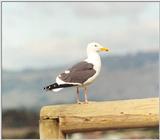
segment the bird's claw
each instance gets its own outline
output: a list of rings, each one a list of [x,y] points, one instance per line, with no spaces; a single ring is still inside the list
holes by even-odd
[[[89,102],[88,101],[80,102],[82,101],[77,101],[77,104],[89,104]]]
[[[90,102],[86,101],[85,100],[84,104],[88,104]]]
[[[84,102],[79,102],[81,101],[77,102],[77,104],[89,104],[88,100],[86,103],[86,101]]]
[[[77,104],[83,104],[83,102],[77,101]]]

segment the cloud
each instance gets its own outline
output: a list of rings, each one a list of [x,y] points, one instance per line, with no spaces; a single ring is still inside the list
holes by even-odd
[[[73,63],[77,61],[86,55],[85,48],[84,50],[85,46],[83,47],[81,47],[81,46],[76,39],[71,40],[69,39],[50,39],[46,40],[38,40],[25,45],[19,48],[10,48],[9,51],[5,47],[3,50],[3,60],[2,58],[3,63],[3,67],[6,68],[10,69],[14,67],[16,69],[20,69],[21,67],[26,68],[31,68],[29,67],[37,68],[37,67],[41,68],[45,66],[48,67],[53,67],[59,65],[64,65],[64,63],[69,64],[69,63]]]
[[[147,8],[147,4],[145,3],[132,3],[128,2],[124,3],[118,2],[108,2],[100,3],[97,2],[93,3],[78,3],[78,6],[75,6],[74,4],[73,11],[75,14],[77,16],[81,18],[86,18],[90,19],[93,18],[97,19],[102,18],[108,18],[119,17],[124,16],[122,17],[132,18],[138,16],[143,13],[146,8]]]
[[[159,26],[158,15],[158,9],[157,5],[150,3],[149,4],[143,3],[100,3],[97,2],[93,3],[45,3],[43,6],[43,3],[8,3],[3,6],[3,26],[2,24],[3,32],[3,53],[3,67],[11,69],[22,69],[28,67],[50,67],[77,62],[85,57],[85,49],[88,43],[94,41],[98,42],[112,50],[110,54],[133,52],[141,50],[153,49],[158,48],[158,30]]]

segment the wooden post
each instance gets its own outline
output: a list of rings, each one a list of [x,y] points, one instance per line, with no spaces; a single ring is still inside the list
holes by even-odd
[[[159,122],[159,99],[157,98],[146,98],[148,99],[144,99],[124,100],[118,101],[96,102],[91,102],[88,104],[80,104],[62,105],[46,106],[41,109],[40,116],[40,138],[43,139],[50,139],[61,138],[59,139],[65,138],[65,134],[69,133],[78,132],[94,131],[101,130],[113,129],[122,128],[128,128],[149,127],[153,127],[158,126]]]
[[[65,134],[61,131],[59,127],[59,123],[57,119],[48,119],[44,120],[40,120],[40,124],[39,128],[40,134],[40,138],[44,140],[47,139],[54,139],[52,138],[57,139],[63,139],[65,138]]]

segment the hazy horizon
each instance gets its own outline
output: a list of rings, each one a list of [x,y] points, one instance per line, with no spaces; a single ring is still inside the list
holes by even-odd
[[[58,68],[62,68],[66,67],[67,69],[67,66],[71,66],[77,63],[78,62],[83,61],[83,59],[79,59],[79,60],[74,61],[70,63],[66,63],[59,65],[47,67],[48,66],[36,67],[25,67],[21,69],[6,69],[2,67],[2,72],[5,71],[19,72],[23,71],[34,70],[40,70],[49,69]],[[104,57],[121,57],[131,55],[136,55],[140,53],[158,53],[158,50],[156,49],[153,50],[147,51],[140,51],[132,53],[118,54],[114,54],[108,55],[102,54],[101,59],[101,60],[105,60],[105,58],[107,62],[107,59]]]
[[[111,100],[115,100],[135,98],[142,98],[153,97],[158,96],[158,53],[139,53],[136,55],[130,55],[119,57],[109,57],[105,59],[102,59],[102,66],[100,74],[96,80],[89,88],[89,99],[96,101]],[[2,81],[3,81],[2,87],[3,109],[12,108],[21,108],[28,107],[35,108],[43,106],[47,104],[68,103],[73,103],[76,96],[75,92],[75,88],[68,88],[61,91],[57,93],[44,91],[43,88],[45,86],[54,83],[56,78],[58,74],[64,71],[64,70],[70,66],[67,66],[59,68],[45,69],[41,70],[41,69],[25,71],[16,72],[10,71],[3,71]],[[101,94],[95,94],[99,92]],[[26,99],[25,101],[21,99]]]

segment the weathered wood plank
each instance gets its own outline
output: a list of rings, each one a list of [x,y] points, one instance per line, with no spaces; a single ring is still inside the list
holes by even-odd
[[[48,131],[48,129],[55,125],[57,122],[54,122],[54,124],[50,122],[47,127],[43,130],[44,127],[43,121],[47,121],[58,120],[58,126],[59,127],[53,128],[56,131],[55,129],[59,129],[62,134],[67,133],[77,132],[84,131],[103,130],[106,129],[129,128],[142,127],[151,127],[158,126],[159,118],[159,99],[157,98],[148,98],[144,99],[124,100],[117,101],[95,102],[91,102],[88,104],[80,104],[62,105],[46,106],[41,109],[40,115],[40,119],[43,123],[40,123],[40,132],[41,138],[46,138],[42,136],[44,132],[47,139],[48,137],[48,132],[43,131]],[[50,137],[54,138],[58,138],[54,135],[51,134]],[[54,133],[52,129],[51,133]]]
[[[63,132],[67,133],[80,132],[92,131],[103,130],[111,129],[126,128],[132,128],[153,127],[158,126],[158,116],[157,114],[145,115],[134,115],[125,114],[121,115],[117,115],[117,116],[112,115],[96,117],[76,117],[72,116],[68,117],[60,117],[60,128]]]
[[[137,115],[135,114],[145,115],[154,114],[158,114],[159,108],[159,99],[157,98],[148,98],[144,99],[140,99],[126,100],[114,101],[96,102],[91,102],[88,104],[79,104],[61,105],[56,105],[46,106],[41,109],[40,113],[40,117],[41,119],[50,118],[57,118],[61,116],[75,116],[80,117],[95,116],[103,116],[114,115],[114,116],[122,114],[130,114]]]

